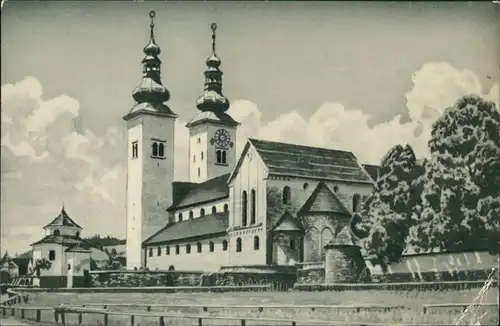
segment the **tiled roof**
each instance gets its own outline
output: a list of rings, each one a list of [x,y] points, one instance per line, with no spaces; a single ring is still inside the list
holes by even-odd
[[[229,188],[227,182],[230,174],[224,174],[224,175],[208,180],[202,183],[197,183],[177,182],[172,184],[173,188],[174,198],[173,204],[166,211],[172,211],[180,208],[192,206],[199,204],[229,197]]]
[[[377,181],[378,176],[378,172],[380,167],[376,165],[363,164],[363,167],[368,173],[373,180],[373,181]]]
[[[88,249],[88,246],[87,246],[82,243],[78,243],[71,246],[67,249],[66,248],[65,252],[76,252],[87,253],[91,253],[92,251]]]
[[[57,217],[51,222],[44,227],[44,228],[57,226],[61,226],[76,227],[81,229],[81,226],[80,226],[70,218],[63,207],[61,211]]]
[[[228,213],[226,212],[222,212],[220,213],[212,214],[197,218],[182,221],[169,224],[164,228],[149,238],[144,241],[144,244],[149,244],[163,243],[177,240],[186,239],[207,235],[211,235],[226,232],[229,224]]]
[[[85,241],[78,237],[73,236],[59,235],[48,235],[46,236],[40,240],[30,245],[34,245],[46,243],[51,243],[65,245],[74,245],[80,243],[86,243]]]
[[[343,214],[351,216],[351,214],[334,193],[328,187],[322,180],[317,186],[310,196],[299,210],[298,214],[300,215],[310,213],[318,213],[331,212]]]
[[[303,232],[304,230],[302,224],[299,219],[294,217],[286,210],[277,222],[273,229],[273,231],[278,232]]]
[[[200,111],[185,125],[188,127],[204,122],[212,122],[218,124],[232,126],[236,126],[240,124],[236,121],[229,115],[223,112]]]
[[[252,139],[248,141],[255,147],[268,169],[270,174],[288,176],[296,176],[310,178],[333,180],[340,180],[363,183],[373,183],[370,177],[359,164],[353,153],[344,151],[277,142]]]

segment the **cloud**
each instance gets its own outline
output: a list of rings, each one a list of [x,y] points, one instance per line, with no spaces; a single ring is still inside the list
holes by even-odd
[[[104,134],[96,134],[89,128],[77,132],[74,123],[80,112],[80,102],[65,95],[43,100],[42,84],[33,77],[27,77],[20,82],[2,86],[2,133],[1,137],[2,149],[2,242],[19,251],[24,251],[30,243],[22,237],[16,237],[14,231],[20,229],[32,230],[39,229],[37,236],[42,236],[42,227],[58,214],[63,200],[68,213],[84,228],[84,234],[108,234],[124,237],[125,231],[126,148],[125,125],[110,127]],[[459,70],[447,63],[427,63],[412,75],[413,87],[405,94],[410,122],[402,122],[402,116],[398,115],[387,121],[371,126],[370,108],[348,108],[339,103],[327,102],[315,110],[308,118],[294,111],[285,113],[271,121],[262,121],[258,105],[247,100],[233,101],[229,112],[240,124],[236,144],[237,152],[241,151],[248,137],[318,146],[352,151],[364,163],[378,164],[385,153],[396,144],[410,144],[420,157],[427,155],[427,145],[432,124],[445,108],[453,104],[459,96],[475,93],[496,102],[499,108],[499,87],[498,82],[483,94],[482,86],[474,73],[468,70]],[[176,123],[175,141],[176,151],[175,174],[177,180],[188,180],[188,135],[185,120],[179,119]],[[402,112],[401,108],[394,108],[394,112]]]

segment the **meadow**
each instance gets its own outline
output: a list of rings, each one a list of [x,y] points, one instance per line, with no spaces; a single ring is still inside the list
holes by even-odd
[[[370,304],[403,305],[404,309],[396,309],[389,311],[368,311],[363,309],[359,312],[348,310],[337,310],[320,308],[313,311],[309,308],[275,308],[269,309],[227,308],[210,309],[206,313],[199,307],[168,308],[164,307],[153,307],[150,312],[167,312],[180,318],[166,318],[167,325],[197,325],[198,320],[181,318],[186,315],[219,316],[226,316],[248,318],[267,318],[305,320],[322,320],[354,323],[355,322],[378,323],[390,325],[405,324],[452,325],[461,313],[461,309],[434,309],[424,314],[422,305],[437,303],[472,303],[481,289],[454,291],[355,291],[333,292],[248,292],[226,293],[173,293],[169,294],[153,293],[148,294],[132,293],[80,293],[31,293],[29,306],[47,306],[54,307],[61,304],[78,305],[87,303],[112,304],[131,304],[138,305],[124,307],[112,306],[108,308],[113,311],[146,313],[145,305],[165,304],[190,305],[293,305],[366,305]],[[485,315],[480,319],[481,325],[498,325],[498,307],[482,307],[475,315]],[[128,325],[130,320],[128,316],[109,315],[109,325]],[[84,325],[102,325],[103,316],[98,315],[84,315]],[[482,297],[482,302],[497,302],[498,289],[494,288],[488,290]],[[136,317],[134,325],[158,325],[158,318]],[[203,320],[203,325],[239,325],[239,321]],[[54,317],[52,312],[45,310],[42,314],[42,321],[51,322]],[[471,322],[469,313],[460,324],[469,326],[477,321],[477,317]],[[65,319],[68,324],[77,324],[77,315],[70,315]],[[247,325],[269,325],[270,322],[247,321]],[[286,325],[283,323],[271,323],[275,325]]]

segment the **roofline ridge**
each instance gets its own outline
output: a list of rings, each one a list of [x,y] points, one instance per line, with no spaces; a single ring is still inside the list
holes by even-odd
[[[280,141],[268,140],[256,138],[248,138],[248,140],[253,141],[251,140],[257,141],[266,142],[270,143],[288,145],[298,147],[321,149],[330,151],[334,151],[348,153],[355,155],[352,151],[336,149],[329,148],[316,146],[300,144],[296,144],[288,142]]]

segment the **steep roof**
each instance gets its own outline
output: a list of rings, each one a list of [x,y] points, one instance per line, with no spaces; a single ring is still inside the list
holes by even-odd
[[[321,181],[314,190],[311,195],[306,201],[303,206],[299,209],[298,214],[301,215],[309,213],[317,213],[332,212],[351,216],[351,214],[349,211],[338,198],[335,193],[331,191],[325,182]]]
[[[273,228],[273,231],[278,232],[303,232],[304,230],[302,224],[298,218],[293,217],[290,212],[286,210],[279,219]]]
[[[213,178],[202,183],[177,182],[172,184],[174,196],[173,204],[166,211],[172,211],[176,209],[190,207],[201,203],[213,201],[229,197],[229,188],[227,182],[230,174],[226,174]]]
[[[149,245],[152,244],[169,242],[172,241],[197,237],[208,235],[212,235],[220,233],[225,233],[229,225],[228,211],[207,215],[197,218],[185,220],[169,224],[146,240],[142,243]]]
[[[254,139],[250,137],[244,151],[248,149],[249,142],[255,147],[271,175],[293,176],[318,179],[333,180],[338,180],[362,183],[371,183],[373,182],[367,172],[361,167],[353,153],[344,151],[314,147],[285,143]],[[235,170],[238,169],[244,156],[242,154]]]
[[[74,227],[82,229],[81,226],[80,226],[69,217],[64,208],[63,206],[61,210],[61,211],[57,217],[51,222],[44,227],[44,229],[48,227],[64,226],[73,227]]]
[[[380,167],[376,165],[362,164],[363,167],[373,180],[373,181],[377,181],[378,176],[378,172],[380,168]]]

